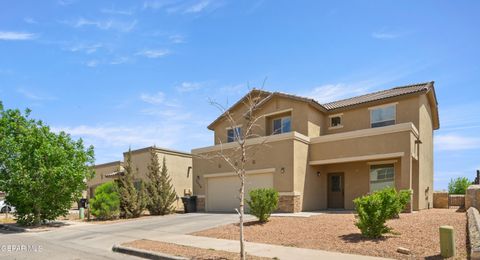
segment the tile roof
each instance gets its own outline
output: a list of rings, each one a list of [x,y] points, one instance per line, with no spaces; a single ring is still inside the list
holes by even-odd
[[[425,82],[427,83],[422,83],[396,87],[389,89],[350,98],[323,104],[324,107],[329,110],[337,109],[351,106],[384,99],[416,93],[426,91],[433,87],[433,82]]]
[[[434,82],[430,82],[420,83],[396,87],[389,89],[375,92],[346,99],[331,102],[323,104],[321,104],[317,101],[311,98],[280,92],[273,92],[256,89],[251,90],[257,92],[264,98],[259,102],[258,106],[260,106],[275,96],[281,96],[309,103],[322,112],[327,112],[343,108],[386,99],[423,92],[427,92],[433,88]],[[226,111],[207,127],[212,130],[214,125],[225,115]],[[250,94],[250,93],[241,99],[227,110],[228,111],[234,107],[242,103],[242,100]]]

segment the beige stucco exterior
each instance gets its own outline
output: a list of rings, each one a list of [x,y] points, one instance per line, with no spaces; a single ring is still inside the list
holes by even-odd
[[[247,181],[251,173],[271,170],[273,177],[273,186],[280,194],[280,204],[279,211],[296,211],[319,210],[328,208],[328,185],[327,177],[329,173],[344,173],[343,204],[345,209],[354,209],[353,199],[370,192],[370,166],[378,164],[394,164],[394,188],[411,190],[413,194],[412,203],[408,209],[419,210],[432,207],[433,175],[433,131],[438,128],[438,123],[437,106],[434,93],[430,91],[377,100],[339,109],[323,110],[305,101],[280,95],[269,98],[255,113],[259,116],[258,127],[253,130],[259,137],[248,139],[247,143],[250,147],[261,145],[254,157],[247,162]],[[208,177],[217,175],[217,178],[232,178],[233,170],[220,158],[210,159],[222,149],[225,154],[235,157],[233,150],[238,145],[234,142],[227,144],[227,129],[231,127],[228,121],[219,119],[208,127],[215,132],[214,146],[192,149],[193,159],[193,193],[201,198],[202,208],[209,211],[208,202],[221,204],[223,198],[208,198]],[[374,108],[387,105],[395,105],[395,124],[381,127],[371,128],[370,111]],[[272,119],[290,115],[291,123],[291,132],[272,135]],[[229,110],[240,128],[244,125],[243,116],[245,108],[240,105],[236,105]],[[224,188],[211,192],[217,196],[222,193],[228,198],[238,193],[238,189]],[[330,127],[330,115],[340,115],[342,120],[342,127]],[[209,207],[218,210],[217,204]]]
[[[183,208],[180,198],[183,196],[192,192],[192,155],[187,153],[153,147],[145,148],[131,151],[131,158],[132,168],[136,170],[136,179],[139,180],[148,181],[147,173],[151,160],[151,152],[153,148],[158,157],[160,166],[161,168],[165,157],[167,169],[178,198],[176,204],[177,209]],[[91,195],[95,187],[106,182],[114,180],[119,177],[113,173],[123,170],[123,162],[118,161],[95,166],[95,176],[87,182],[87,183]],[[125,162],[128,151],[123,154]]]

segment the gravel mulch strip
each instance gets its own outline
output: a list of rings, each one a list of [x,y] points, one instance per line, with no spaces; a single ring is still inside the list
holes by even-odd
[[[168,243],[158,241],[146,240],[137,240],[130,242],[121,244],[123,246],[130,247],[140,249],[152,251],[159,252],[166,254],[185,257],[189,258],[193,260],[236,260],[240,259],[239,254],[230,252],[208,249],[199,248]],[[257,260],[271,260],[271,258],[266,258],[254,256],[248,256],[248,259]]]
[[[401,214],[399,219],[389,220],[387,224],[398,234],[389,234],[381,239],[364,239],[355,225],[355,217],[353,213],[328,213],[308,218],[274,217],[266,224],[259,224],[255,222],[246,223],[245,230],[245,236],[247,241],[296,247],[326,250],[346,253],[377,256],[401,259],[442,259],[439,255],[440,251],[439,242],[439,225],[450,225],[454,227],[456,234],[457,259],[467,259],[466,236],[466,214],[455,209],[431,209],[413,213]],[[194,233],[193,235],[234,240],[238,239],[238,224],[232,224]],[[398,247],[403,247],[411,250],[412,255],[404,255],[396,252]]]

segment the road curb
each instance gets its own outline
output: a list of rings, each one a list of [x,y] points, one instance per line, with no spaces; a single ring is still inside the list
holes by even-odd
[[[189,258],[182,257],[165,254],[146,250],[127,247],[116,245],[115,244],[112,248],[113,253],[114,252],[126,254],[143,258],[147,259],[158,260],[188,260]]]

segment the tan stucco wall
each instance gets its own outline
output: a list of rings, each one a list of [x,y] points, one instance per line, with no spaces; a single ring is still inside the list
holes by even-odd
[[[158,150],[157,154],[159,162],[161,168],[163,164],[163,158],[166,157],[166,164],[168,171],[168,173],[172,181],[172,184],[178,196],[180,197],[184,196],[184,190],[187,189],[192,190],[192,176],[187,177],[188,167],[192,166],[192,160],[191,156],[179,154],[165,152]],[[140,152],[132,152],[132,158],[131,158],[134,169],[138,169],[138,178],[143,180],[147,180],[148,165],[151,163],[151,155],[149,150],[146,149]],[[126,154],[124,154],[124,160],[126,160]]]
[[[119,170],[122,164],[119,160],[118,162],[115,162],[104,164],[99,165],[94,167],[95,173],[94,177],[91,179],[87,181],[87,185],[90,189],[90,187],[95,187],[103,183],[114,180],[114,178],[111,178],[105,177],[105,174],[109,174],[111,173]]]
[[[272,131],[272,119],[283,116],[291,115],[291,130],[310,137],[318,136],[321,130],[320,128],[324,120],[323,114],[308,104],[304,102],[294,100],[283,97],[274,97],[261,107],[256,113],[256,115],[269,115],[266,117],[260,117],[253,132],[258,135],[263,136],[270,135]],[[214,131],[215,144],[223,143],[227,143],[227,128],[231,127],[229,120],[222,120],[215,126]],[[235,120],[237,125],[246,126],[245,122],[242,116],[245,111],[245,106],[239,106],[231,112]],[[267,114],[292,109],[283,113],[272,115]]]
[[[163,164],[163,158],[166,157],[166,163],[169,175],[172,181],[172,184],[179,198],[180,197],[184,196],[184,190],[192,190],[192,171],[188,177],[187,176],[188,167],[192,167],[192,160],[191,155],[170,152],[161,150],[157,150],[157,154],[159,159],[160,168]],[[131,160],[133,169],[138,170],[136,179],[148,180],[147,174],[148,170],[148,166],[151,162],[151,158],[150,149],[141,149],[136,151],[132,151],[132,155]],[[90,188],[106,182],[115,180],[112,178],[104,178],[105,174],[108,174],[118,170],[120,166],[120,162],[116,163],[96,166],[95,168],[96,176],[86,183]],[[180,199],[176,203],[177,208],[182,208],[183,206]],[[124,160],[126,160],[126,152],[124,155]]]
[[[371,128],[370,123],[370,112],[369,108],[372,107],[385,104],[396,103],[396,124],[411,122],[418,128],[418,118],[419,116],[418,111],[419,107],[418,102],[418,96],[414,96],[412,97],[404,97],[390,100],[386,103],[385,101],[366,104],[360,107],[343,111],[334,111],[330,113],[331,115],[342,113],[342,128],[329,129],[330,120],[325,120],[325,126],[326,130],[325,134],[329,134],[338,133]]]
[[[327,207],[327,172],[345,171],[345,208],[353,208],[353,199],[369,192],[369,167],[366,161],[360,162],[340,163],[317,166],[310,166],[309,162],[313,161],[372,155],[390,154],[403,152],[403,157],[396,157],[395,170],[395,184],[397,189],[413,189],[413,203],[409,207],[415,210],[427,208],[429,202],[432,207],[433,175],[433,130],[429,100],[425,94],[407,96],[361,105],[353,109],[332,111],[329,115],[342,113],[342,128],[330,129],[328,114],[324,114],[307,103],[282,97],[273,98],[256,111],[259,115],[282,111],[282,115],[290,114],[292,118],[291,130],[311,138],[311,144],[292,139],[269,143],[256,154],[254,158],[250,158],[247,164],[247,170],[270,168],[275,168],[274,179],[274,188],[281,192],[289,192],[296,195],[300,194],[302,210],[323,209]],[[357,130],[370,129],[370,107],[396,102],[396,124],[411,123],[415,126],[411,131],[401,131],[368,136],[369,135],[331,141],[314,142],[315,137],[339,133],[350,133]],[[232,172],[231,168],[220,158],[207,160],[194,157],[193,161],[194,181],[193,189],[195,195],[205,195],[203,174]],[[230,124],[226,121],[220,121],[215,127],[215,145],[226,141],[226,129]],[[255,133],[263,137],[269,133],[272,116],[260,118]],[[235,116],[243,115],[242,106],[234,110]],[[422,145],[415,144],[417,137],[414,133],[417,128]],[[280,174],[281,167],[285,167],[285,174]],[[244,124],[241,119],[238,124]]]
[[[246,166],[246,170],[254,170],[271,168],[275,168],[274,175],[274,188],[280,192],[293,192],[293,176],[294,167],[293,160],[294,140],[285,140],[281,141],[268,143],[256,148],[255,159],[249,159]],[[193,156],[193,172],[194,178],[193,191],[195,195],[205,195],[206,180],[202,175],[207,174],[226,173],[233,172],[233,169],[222,159],[215,156],[215,152],[211,153],[206,153],[202,154],[203,157]],[[223,151],[228,156],[232,158],[231,149]],[[281,173],[281,168],[285,168],[285,173]],[[238,152],[237,155],[237,162],[238,158]],[[249,155],[247,152],[247,158]]]
[[[401,132],[386,134],[371,136],[353,138],[328,142],[316,143],[311,144],[310,153],[310,161],[332,159],[336,159],[344,157],[352,157],[368,155],[372,155],[401,152],[410,154],[411,148],[414,144],[414,139],[412,139],[413,134],[410,132],[404,131],[406,132]]]
[[[420,144],[418,149],[419,163],[418,167],[419,175],[418,183],[419,187],[419,202],[418,209],[425,209],[433,206],[433,177],[434,173],[433,164],[433,135],[432,114],[431,109],[426,96],[423,95],[419,97],[419,103],[420,107],[419,112],[419,133],[422,144]]]

